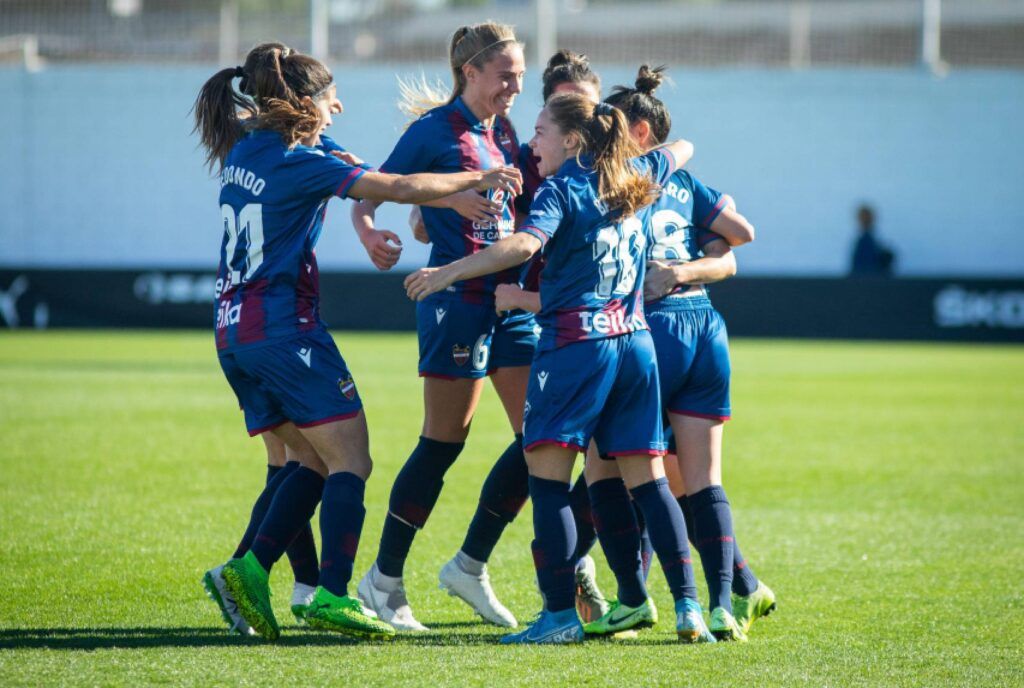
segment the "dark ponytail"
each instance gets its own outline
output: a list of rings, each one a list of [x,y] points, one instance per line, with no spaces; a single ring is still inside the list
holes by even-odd
[[[671,127],[671,117],[664,103],[653,94],[664,81],[665,66],[653,67],[645,64],[640,67],[633,88],[622,86],[615,86],[612,93],[605,99],[606,103],[615,107],[624,112],[630,125],[644,120],[650,125],[653,144],[661,144],[667,140]]]
[[[242,135],[243,127],[243,120],[255,116],[256,108],[252,101],[236,92],[231,82],[238,74],[238,68],[228,68],[221,70],[208,79],[201,89],[192,109],[195,121],[193,133],[199,133],[201,146],[206,150],[205,161],[208,168],[212,171],[215,165],[222,165],[228,153]]]

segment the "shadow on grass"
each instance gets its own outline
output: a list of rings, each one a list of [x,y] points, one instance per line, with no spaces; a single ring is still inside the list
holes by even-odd
[[[365,641],[337,634],[312,631],[304,627],[290,626],[282,629],[282,636],[272,643],[256,637],[242,637],[227,634],[223,629],[211,627],[128,627],[0,629],[0,649],[27,649],[90,650],[128,648],[220,647],[274,645],[286,647],[327,646],[365,644],[386,645],[443,646],[496,645],[500,636],[492,633],[443,633],[401,634],[390,640],[382,641]],[[467,622],[436,625],[441,628],[479,625]]]

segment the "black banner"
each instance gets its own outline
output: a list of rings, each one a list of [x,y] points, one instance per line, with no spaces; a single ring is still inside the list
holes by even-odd
[[[725,318],[732,336],[1014,342],[1024,342],[1024,280],[914,279],[738,278],[712,286],[712,299]],[[214,313],[212,302],[215,278],[213,273],[183,270],[20,270],[0,269],[0,326],[15,327],[212,328]],[[414,307],[402,290],[403,273],[321,273],[322,316],[333,330],[415,330]]]

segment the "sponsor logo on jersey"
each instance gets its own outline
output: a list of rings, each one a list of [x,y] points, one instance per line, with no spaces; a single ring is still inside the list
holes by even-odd
[[[578,313],[580,320],[580,329],[586,333],[596,332],[603,335],[614,335],[625,334],[646,329],[646,325],[641,315],[634,313],[627,318],[625,310],[616,310],[609,312],[582,312]]]
[[[444,318],[447,312],[444,308],[435,308],[435,313],[438,326]]]
[[[296,353],[299,357],[305,364],[307,367],[311,367],[311,349],[308,347],[304,347],[299,349]]]
[[[543,391],[546,385],[548,379],[549,373],[546,371],[540,371],[537,375],[538,381],[541,391]]]
[[[239,324],[242,306],[241,303],[232,306],[230,300],[224,300],[219,303],[217,314],[217,318],[216,329],[222,329],[226,328],[230,325],[234,325]]]
[[[351,376],[343,379],[338,379],[338,386],[340,391],[347,399],[352,400],[355,398],[356,392],[356,386]]]
[[[453,361],[459,366],[464,366],[470,359],[470,346],[462,346],[455,344],[452,349]]]

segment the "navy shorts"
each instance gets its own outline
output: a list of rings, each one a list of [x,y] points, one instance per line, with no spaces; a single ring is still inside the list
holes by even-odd
[[[524,415],[524,445],[527,451],[543,444],[556,444],[583,452],[593,438],[602,456],[608,458],[636,454],[661,455],[665,453],[657,364],[651,335],[646,330],[611,338],[580,341],[551,350],[538,351],[532,366]]]
[[[244,412],[246,427],[251,437],[290,421],[299,427],[309,427],[356,416],[363,407],[352,377],[330,334],[326,330],[320,329],[266,345],[219,354],[220,365]]]
[[[730,395],[729,391],[731,371],[727,333],[724,321],[705,296],[665,298],[647,310],[647,319],[656,348],[663,403],[666,411],[678,414],[718,420],[728,420],[731,415]]]
[[[466,302],[461,295],[441,292],[430,296],[417,304],[417,324],[419,347],[419,376],[452,379],[464,378],[473,379],[482,378],[499,368],[531,365],[539,334],[535,318],[530,314],[518,311],[502,316],[497,315],[492,305]]]

